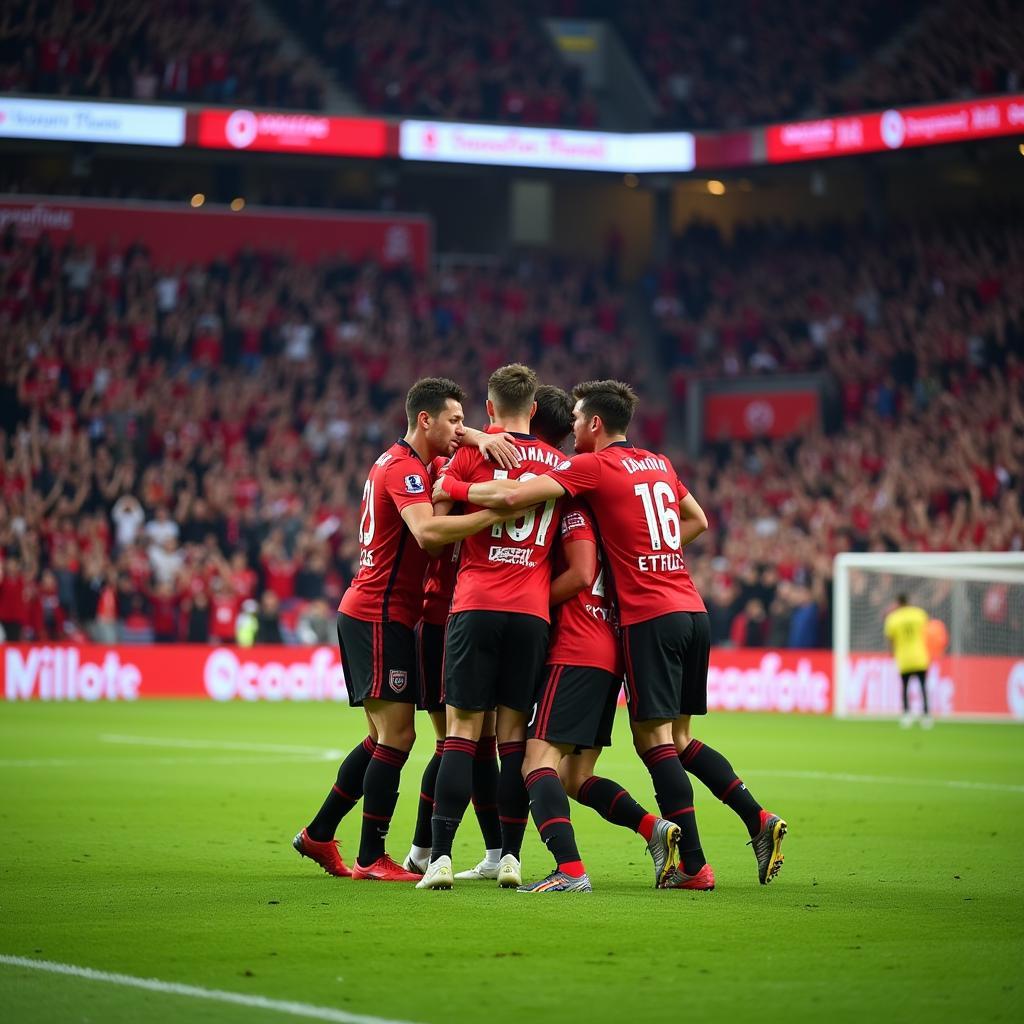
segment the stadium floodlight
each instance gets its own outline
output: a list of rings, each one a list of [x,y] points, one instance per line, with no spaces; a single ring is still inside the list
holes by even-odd
[[[885,616],[894,606],[900,593],[945,625],[949,643],[945,650],[935,650],[927,680],[930,708],[938,718],[1024,720],[1024,553],[844,553],[834,560],[833,642],[834,652],[834,714],[844,717],[894,717],[901,712],[901,683],[882,630]]]

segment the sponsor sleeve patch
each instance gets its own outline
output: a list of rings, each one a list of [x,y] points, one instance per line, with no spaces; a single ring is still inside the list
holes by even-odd
[[[561,523],[561,530],[562,536],[565,536],[574,530],[583,529],[587,526],[585,517],[579,512],[571,512],[563,516]]]

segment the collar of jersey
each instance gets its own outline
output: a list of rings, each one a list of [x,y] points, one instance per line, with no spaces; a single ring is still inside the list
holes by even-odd
[[[404,438],[400,438],[396,443],[399,446],[406,448],[410,456],[415,457],[417,460],[422,462],[419,455],[415,450]]]
[[[635,448],[635,446],[627,440],[621,440],[623,441],[613,442],[606,446],[606,448],[618,447],[631,448]]]
[[[529,433],[523,433],[510,431],[506,431],[514,437],[520,440],[539,440],[536,436]]]

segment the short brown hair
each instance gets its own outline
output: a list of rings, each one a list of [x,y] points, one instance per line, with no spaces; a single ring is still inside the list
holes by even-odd
[[[639,400],[632,388],[624,382],[614,380],[584,381],[573,388],[573,398],[582,403],[581,408],[584,415],[588,418],[595,416],[600,417],[607,432],[611,434],[624,434],[629,426]]]
[[[536,373],[524,364],[512,363],[501,367],[493,372],[488,380],[488,397],[493,403],[497,412],[507,415],[527,414],[534,400],[538,385]]]
[[[463,403],[466,397],[462,388],[451,379],[431,377],[419,379],[410,389],[406,399],[406,412],[410,430],[415,426],[420,412],[426,412],[433,418],[444,412],[448,399]]]
[[[540,385],[536,392],[537,409],[530,422],[530,431],[552,447],[558,448],[572,431],[573,426],[572,401],[567,393],[562,389],[552,385]]]

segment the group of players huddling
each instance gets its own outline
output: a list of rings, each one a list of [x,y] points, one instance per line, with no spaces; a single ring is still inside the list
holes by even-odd
[[[350,703],[365,710],[370,735],[344,759],[327,799],[293,846],[333,875],[450,890],[457,880],[487,880],[524,892],[591,891],[570,818],[569,796],[646,840],[658,889],[712,890],[716,880],[700,846],[690,774],[738,814],[748,831],[762,885],[779,873],[786,822],[760,806],[721,754],[691,736],[691,716],[705,714],[710,635],[707,612],[684,564],[683,548],[707,528],[707,519],[664,455],[637,448],[625,436],[638,400],[628,385],[613,380],[581,383],[569,394],[538,381],[530,368],[513,363],[495,371],[488,380],[487,431],[465,427],[462,389],[450,379],[418,380],[407,396],[408,433],[379,457],[369,471],[361,502],[359,570],[339,606],[338,635]],[[438,740],[423,776],[413,845],[401,866],[386,853],[385,840],[397,800],[400,776],[415,738],[414,710],[428,711]],[[599,753],[610,744],[615,707],[624,681],[634,747],[651,776],[660,817],[646,811],[620,784],[594,774]],[[453,839],[471,799],[483,834],[485,857],[475,868],[455,874],[451,859]],[[529,814],[556,863],[543,880],[523,886],[520,852]],[[359,852],[351,870],[342,861],[335,834],[341,820],[362,799],[363,815]],[[569,459],[559,449],[571,431],[577,453]]]

